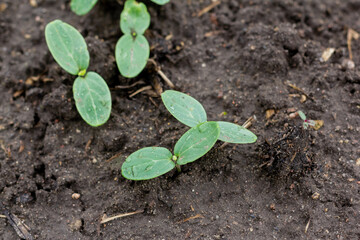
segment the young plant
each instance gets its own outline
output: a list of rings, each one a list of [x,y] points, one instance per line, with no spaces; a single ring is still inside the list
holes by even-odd
[[[161,96],[163,102],[168,111],[179,121],[184,124],[190,127],[193,127],[200,123],[207,122],[207,115],[205,110],[201,104],[195,99],[183,93],[177,91],[171,90],[166,90]],[[243,144],[250,143],[254,143],[257,139],[256,135],[244,127],[233,123],[228,122],[218,121],[218,124],[220,128],[219,140],[226,142]]]
[[[76,107],[82,118],[90,125],[95,127],[104,124],[109,118],[112,104],[110,91],[105,81],[101,76],[94,72],[87,72],[90,59],[86,43],[83,37],[75,28],[68,24],[59,20],[55,20],[46,25],[45,32],[45,36],[48,47],[55,60],[64,70],[73,75],[77,76],[73,85],[73,94],[75,101]]]
[[[154,178],[164,174],[170,171],[176,167],[180,172],[180,166],[194,161],[206,154],[213,146],[217,140],[220,132],[219,127],[217,122],[205,122],[197,125],[186,132],[178,141],[175,145],[173,155],[168,149],[161,147],[147,147],[139,150],[131,154],[126,160],[122,166],[122,174],[125,178],[133,180],[146,180]]]
[[[150,52],[150,47],[148,42],[143,35],[146,30],[150,24],[150,16],[145,5],[146,4],[136,2],[135,0],[127,0],[125,3],[124,8],[121,14],[120,23],[120,28],[124,35],[119,39],[116,45],[115,52],[115,56],[118,68],[120,72],[124,77],[131,78],[136,76],[145,68]]]
[[[300,117],[303,121],[303,128],[306,129],[309,127],[307,126],[313,126],[313,128],[316,124],[317,123],[313,120],[309,120],[307,119],[305,114],[301,111],[296,112],[298,113]]]
[[[175,118],[186,125],[192,127],[179,140],[176,144],[174,150],[174,154],[165,148],[159,147],[149,147],[141,149],[131,154],[126,160],[122,166],[122,174],[125,178],[133,180],[145,180],[157,177],[170,171],[176,167],[180,172],[180,166],[194,161],[206,154],[214,145],[218,139],[226,142],[235,143],[254,143],[257,139],[255,134],[243,127],[232,123],[219,121],[217,122],[211,121],[207,121],[206,113],[202,105],[195,99],[183,93],[171,90],[167,90],[161,96],[166,107]]]
[[[87,14],[95,5],[98,1],[99,0],[71,0],[70,6],[72,11],[76,14],[80,16]],[[169,2],[169,0],[151,0],[151,1],[160,5],[163,5]]]
[[[115,52],[115,56],[118,68],[122,76],[129,78],[136,77],[145,67],[150,54],[150,46],[143,34],[146,31],[150,24],[150,17],[145,4],[132,0],[126,0],[123,10],[120,17],[120,29],[124,35],[117,41]],[[79,15],[83,15],[87,13],[91,10],[98,0],[72,0],[70,4],[72,11]],[[169,2],[169,0],[151,0],[151,1],[160,5],[163,5]]]

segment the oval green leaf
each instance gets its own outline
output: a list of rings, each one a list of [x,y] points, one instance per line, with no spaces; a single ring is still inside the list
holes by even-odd
[[[163,5],[169,2],[171,0],[150,0],[153,2],[160,5]]]
[[[143,35],[138,35],[135,39],[130,35],[126,34],[121,37],[117,43],[115,51],[115,55],[118,68],[122,76],[129,78],[135,77],[146,67],[147,61],[149,57],[150,51],[149,43]]]
[[[247,143],[252,143],[256,142],[257,138],[257,136],[249,130],[243,127],[233,123],[227,122],[219,121],[217,122],[220,128],[220,134],[218,139],[225,142],[234,143],[246,144]]]
[[[154,178],[166,173],[173,169],[175,167],[175,163],[171,160],[172,158],[172,154],[168,149],[160,147],[148,147],[139,150],[131,154],[126,160],[121,167],[122,171],[122,175],[126,178],[132,180],[145,180]]]
[[[150,15],[148,12],[145,4],[136,2],[135,0],[126,0],[125,5],[120,17],[120,25],[121,31],[125,34],[129,34],[133,36],[134,37],[136,37],[136,35],[142,35],[149,26],[150,24]]]
[[[106,122],[109,118],[111,111],[111,106],[112,104],[110,91],[105,81],[101,76],[94,72],[89,72],[83,77],[77,77],[73,85],[73,93],[77,109],[83,119],[90,125],[94,127],[100,126]]]
[[[97,2],[99,0],[71,0],[70,6],[72,11],[78,15],[82,16],[83,15],[87,14],[94,6]]]
[[[162,101],[167,109],[177,120],[186,125],[190,127],[196,126],[200,123],[207,122],[207,117],[206,112],[202,105],[195,99],[183,93],[176,91],[172,90],[168,90],[161,94]]]
[[[81,71],[87,69],[89,64],[89,53],[84,39],[82,36],[75,28],[68,24],[59,20],[55,20],[46,25],[45,32],[45,36],[48,47],[51,53],[55,60],[63,69],[71,74],[76,75]]]
[[[182,165],[192,162],[196,160],[206,154],[213,146],[216,142],[218,138],[220,131],[219,127],[217,122],[206,122],[198,125],[192,128],[185,133],[179,140],[176,144],[174,150],[174,155],[178,157],[177,164]]]

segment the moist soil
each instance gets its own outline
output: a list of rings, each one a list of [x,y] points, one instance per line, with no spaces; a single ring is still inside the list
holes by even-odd
[[[121,165],[129,154],[143,147],[160,146],[172,149],[179,138],[188,128],[177,121],[168,113],[158,96],[159,91],[169,89],[150,64],[136,79],[126,79],[120,76],[114,58],[114,48],[120,36],[119,19],[123,1],[101,0],[89,14],[80,17],[70,12],[69,1],[41,0],[24,1],[16,0],[0,0],[0,200],[7,210],[24,221],[35,239],[292,239],[360,239],[360,156],[359,152],[360,120],[360,41],[352,39],[352,63],[349,59],[347,36],[349,29],[360,32],[359,1],[273,0],[224,0],[203,15],[199,12],[214,2],[207,0],[173,0],[162,7],[145,0],[151,15],[151,25],[146,35],[151,45],[151,56],[180,91],[190,94],[204,105],[210,120],[221,120],[243,124],[250,116],[255,119],[249,129],[259,137],[256,143],[243,145],[217,143],[214,149],[197,161],[184,166],[181,173],[173,171],[155,179],[146,181],[128,181],[121,176]],[[104,126],[94,128],[86,124],[77,113],[72,96],[73,77],[61,69],[51,56],[45,42],[44,31],[46,24],[55,19],[60,19],[76,27],[86,39],[91,57],[89,70],[98,72],[107,82],[111,89],[113,107],[110,119]],[[302,129],[302,120],[293,113],[301,109],[309,119],[325,121],[320,129]],[[18,239],[16,232],[5,218],[0,218],[0,240]],[[134,212],[140,213],[100,224],[101,217]],[[328,47],[336,50],[326,62],[320,57]],[[134,92],[146,86],[154,88],[132,96]]]

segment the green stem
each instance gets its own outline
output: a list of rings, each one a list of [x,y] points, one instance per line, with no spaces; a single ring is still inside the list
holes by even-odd
[[[181,166],[177,164],[175,165],[178,172],[180,173],[181,171]]]

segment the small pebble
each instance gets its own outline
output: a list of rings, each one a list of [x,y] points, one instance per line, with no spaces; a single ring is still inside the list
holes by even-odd
[[[344,70],[348,69],[350,70],[355,68],[355,64],[352,60],[348,59],[343,59],[341,65]]]
[[[313,199],[315,200],[319,199],[320,195],[319,193],[315,192],[312,196]]]
[[[69,224],[70,230],[75,231],[79,231],[81,229],[82,225],[82,220],[80,219],[75,219]]]
[[[80,198],[81,195],[78,193],[73,193],[72,195],[72,199],[76,199],[75,200]]]

